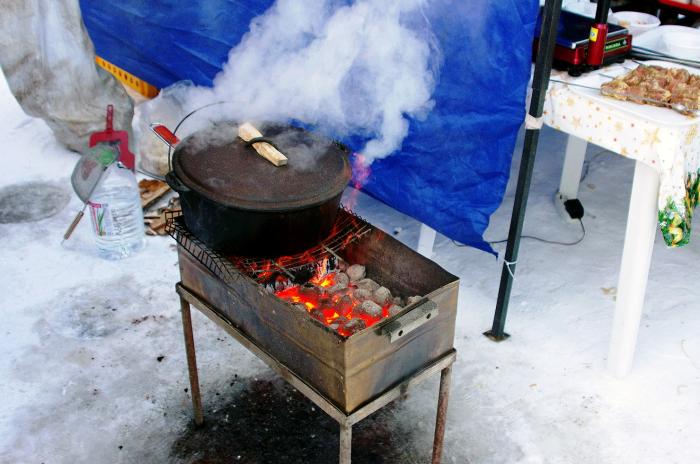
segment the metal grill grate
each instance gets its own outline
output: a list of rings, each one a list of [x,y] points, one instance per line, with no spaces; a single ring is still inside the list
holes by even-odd
[[[327,266],[332,262],[331,269],[340,258],[337,254],[351,243],[360,239],[372,230],[369,223],[344,207],[341,207],[331,233],[327,238],[314,247],[296,255],[279,257],[272,259],[225,256],[210,248],[190,233],[185,224],[180,211],[167,214],[166,231],[199,262],[225,282],[232,282],[242,273],[263,284],[274,282],[278,276],[283,276],[285,281],[297,283],[316,272],[319,265]]]
[[[223,281],[227,283],[233,282],[240,274],[233,265],[226,257],[211,249],[189,232],[184,222],[181,211],[175,211],[173,212],[166,212],[166,232],[172,237],[199,262]]]

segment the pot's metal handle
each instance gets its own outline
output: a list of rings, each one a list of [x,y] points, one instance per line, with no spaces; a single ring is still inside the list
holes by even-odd
[[[168,128],[164,124],[158,123],[152,123],[150,126],[151,131],[160,139],[170,147],[174,149],[181,140]]]
[[[404,337],[408,334],[437,316],[439,312],[438,306],[434,301],[424,298],[417,303],[413,309],[382,328],[382,335],[388,335],[392,343]]]
[[[165,175],[165,181],[175,192],[180,193],[186,193],[190,192],[190,189],[182,183],[175,173],[171,171]]]

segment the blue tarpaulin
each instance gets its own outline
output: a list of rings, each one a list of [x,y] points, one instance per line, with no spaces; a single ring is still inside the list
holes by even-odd
[[[370,177],[362,189],[368,194],[432,227],[448,237],[484,250],[493,251],[482,237],[491,215],[501,203],[507,182],[516,135],[524,118],[526,89],[530,73],[531,49],[538,9],[538,0],[507,0],[496,2],[485,0],[441,0],[428,3],[427,14],[443,54],[443,63],[433,97],[436,105],[424,120],[411,122],[409,133],[398,153],[372,163]],[[84,20],[98,55],[160,88],[186,78],[200,85],[209,85],[227,59],[229,51],[248,30],[250,20],[268,10],[273,0],[204,0],[196,2],[176,0],[154,2],[143,0],[80,0]],[[348,139],[349,146],[358,148],[363,145],[362,140]]]

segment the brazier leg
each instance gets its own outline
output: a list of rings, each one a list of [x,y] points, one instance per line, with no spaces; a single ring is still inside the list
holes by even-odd
[[[191,317],[190,304],[184,298],[180,297],[181,308],[185,346],[188,365],[191,395],[194,413],[195,424],[200,426],[203,422],[203,416],[196,360],[195,345],[194,346],[193,331]]]
[[[442,370],[440,383],[435,431],[433,449],[432,464],[439,464],[441,460],[447,410],[451,376],[451,365]]]
[[[352,425],[340,423],[340,443],[339,464],[351,464],[351,453],[352,431]]]

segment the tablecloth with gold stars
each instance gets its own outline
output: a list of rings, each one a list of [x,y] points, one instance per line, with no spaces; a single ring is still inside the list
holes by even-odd
[[[658,214],[659,224],[666,244],[671,247],[679,247],[689,243],[693,211],[700,200],[700,118],[695,118],[695,122],[685,125],[664,125],[618,108],[612,102],[608,105],[577,92],[572,88],[564,84],[552,83],[548,92],[543,115],[544,123],[554,128],[583,139],[626,157],[646,163],[657,171],[660,181],[658,204],[659,210]]]

